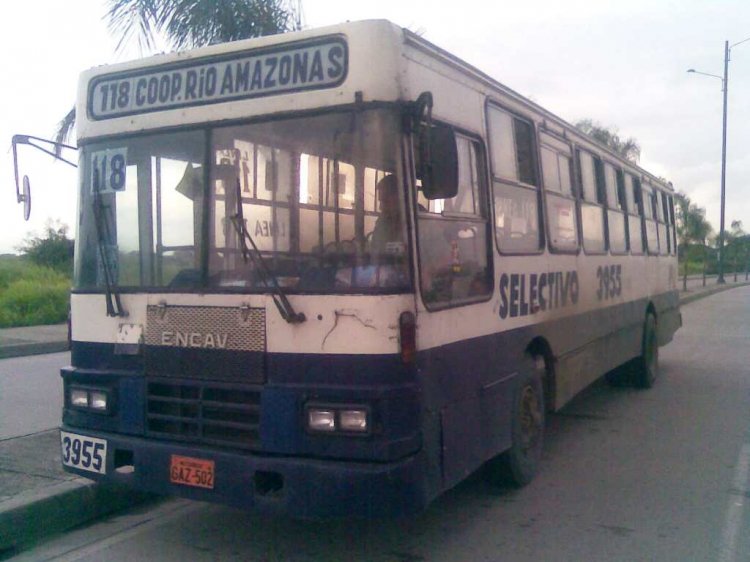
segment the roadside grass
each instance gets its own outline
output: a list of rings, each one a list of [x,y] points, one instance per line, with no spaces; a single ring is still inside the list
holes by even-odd
[[[67,319],[69,307],[70,279],[64,274],[50,268],[38,266],[19,256],[8,255],[0,257],[0,328],[23,326],[43,325],[63,323]]]

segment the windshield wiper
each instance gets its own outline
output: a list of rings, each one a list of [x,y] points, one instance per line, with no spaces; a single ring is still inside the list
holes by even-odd
[[[270,270],[261,252],[246,227],[243,212],[240,181],[238,177],[236,184],[236,190],[237,212],[229,218],[239,236],[242,245],[241,249],[244,263],[251,259],[255,268],[260,274],[264,286],[271,287],[274,291],[272,298],[283,319],[289,323],[295,324],[304,322],[306,318],[303,312],[296,312],[278,282],[275,276]],[[248,247],[248,240],[251,247]]]
[[[129,315],[122,306],[119,293],[113,289],[114,284],[110,267],[109,257],[105,248],[105,240],[110,240],[110,233],[108,221],[104,215],[104,207],[98,189],[98,185],[96,185],[94,194],[93,207],[98,246],[102,263],[106,290],[106,302],[107,316],[114,317],[125,317]]]

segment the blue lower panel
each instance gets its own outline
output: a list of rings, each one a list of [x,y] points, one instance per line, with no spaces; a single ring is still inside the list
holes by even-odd
[[[413,514],[423,510],[428,504],[423,484],[424,460],[421,453],[393,463],[357,463],[291,457],[274,457],[182,445],[112,434],[86,431],[63,426],[64,431],[107,440],[107,475],[100,475],[65,467],[68,471],[97,480],[116,482],[158,494],[179,496],[195,500],[220,503],[265,514],[281,514],[302,518],[343,517],[389,517]],[[215,461],[215,487],[211,490],[170,483],[171,454]],[[133,471],[128,473],[115,471],[115,459],[129,458],[132,453]],[[269,480],[281,485],[278,491],[264,491],[263,487]]]

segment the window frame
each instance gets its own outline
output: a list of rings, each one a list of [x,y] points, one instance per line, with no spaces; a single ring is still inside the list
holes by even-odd
[[[487,171],[487,187],[490,200],[490,208],[492,233],[496,250],[500,256],[538,256],[543,254],[547,248],[546,231],[544,227],[546,209],[543,209],[544,201],[542,194],[542,174],[540,158],[539,130],[536,122],[532,116],[519,113],[493,98],[487,97],[484,106],[484,122],[487,145],[485,149]],[[503,251],[497,236],[495,198],[494,193],[494,183],[501,183],[515,188],[519,188],[536,193],[537,207],[537,220],[539,236],[538,248],[534,251],[512,252]],[[531,153],[534,160],[534,168],[538,185],[525,184],[516,178],[511,179],[496,175],[491,154],[492,148],[492,140],[490,120],[490,113],[493,109],[507,114],[513,119],[524,121],[531,125],[532,138],[531,139],[532,149]],[[516,133],[514,125],[513,129],[514,149],[516,141]]]
[[[656,189],[649,178],[644,177],[640,179],[640,190],[641,208],[643,212],[642,221],[644,227],[645,249],[648,256],[657,256],[661,254],[661,248],[658,231],[658,227],[659,223],[657,217]],[[648,229],[651,222],[654,226],[655,242],[655,247],[652,249],[650,242],[650,238]],[[646,209],[649,209],[651,216],[646,216]]]
[[[626,207],[626,202],[624,172],[620,166],[611,161],[606,159],[602,159],[602,164],[604,172],[604,186],[605,196],[608,249],[610,254],[616,256],[623,256],[630,254],[630,243],[628,213]],[[609,214],[611,212],[616,212],[622,216],[624,225],[624,230],[623,234],[625,243],[625,247],[624,251],[614,251],[612,248]],[[606,167],[610,166],[614,174],[615,186],[615,193],[617,197],[618,208],[611,207],[609,203],[609,192],[606,185]]]
[[[580,247],[585,255],[606,255],[609,251],[608,226],[607,218],[606,195],[604,204],[602,204],[602,196],[604,188],[603,181],[603,168],[602,159],[598,154],[579,144],[575,145],[575,166],[578,176],[576,179],[575,188],[578,192],[578,203]],[[587,250],[585,245],[583,228],[583,204],[599,208],[601,214],[602,224],[603,250]],[[592,159],[592,166],[594,177],[594,191],[597,201],[593,202],[584,198],[583,178],[580,154],[586,152]]]
[[[542,194],[543,218],[547,251],[552,254],[563,255],[578,255],[582,250],[580,219],[576,191],[575,166],[575,147],[570,141],[550,130],[541,127],[537,132],[541,186]],[[560,249],[555,247],[552,242],[553,238],[549,218],[550,216],[547,199],[549,195],[572,202],[575,219],[576,247],[569,249]],[[571,189],[569,195],[563,192],[548,189],[544,179],[544,172],[542,158],[542,149],[551,150],[558,159],[558,173],[560,172],[559,161],[560,156],[568,158],[569,162],[568,170]],[[561,154],[558,148],[549,143],[544,142],[545,135],[550,137],[553,141],[566,146],[569,151],[568,155]]]
[[[475,202],[484,212],[485,216],[460,213],[451,213],[447,216],[426,211],[420,211],[416,181],[416,162],[413,139],[408,142],[408,173],[414,188],[409,197],[414,210],[412,221],[414,232],[413,246],[414,250],[416,272],[412,272],[414,290],[419,292],[420,299],[427,312],[436,312],[491,301],[495,292],[494,257],[494,217],[489,184],[489,160],[488,149],[481,135],[456,126],[441,122],[452,127],[456,137],[463,137],[476,147],[476,166],[479,201]],[[423,261],[420,240],[420,220],[452,222],[456,223],[469,221],[485,225],[485,245],[487,264],[487,274],[489,281],[489,289],[485,295],[463,299],[459,301],[437,303],[426,300],[422,285],[423,270]]]
[[[623,170],[623,183],[625,194],[626,215],[628,218],[628,247],[630,255],[641,256],[647,255],[647,251],[644,245],[644,218],[642,214],[641,197],[641,185],[640,178],[635,174],[627,170]],[[638,226],[640,233],[640,249],[637,253],[633,251],[630,223],[630,217],[638,218]],[[634,209],[629,206],[630,201],[627,196],[628,190],[628,183],[625,177],[631,177],[630,187]]]
[[[659,233],[660,255],[671,255],[671,236],[669,230],[670,226],[668,221],[669,217],[668,211],[666,204],[665,192],[656,184],[652,184],[656,200],[657,214],[657,230]],[[662,229],[664,232],[665,245],[661,239],[661,235]],[[660,214],[662,218],[658,218]]]
[[[671,255],[677,255],[678,253],[676,227],[675,213],[674,208],[674,193],[668,193],[669,222],[671,229],[670,233],[672,238]]]

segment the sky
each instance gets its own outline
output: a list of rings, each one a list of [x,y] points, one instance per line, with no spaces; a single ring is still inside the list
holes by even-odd
[[[601,0],[526,0],[514,3],[466,0],[453,4],[422,0],[302,0],[305,28],[363,19],[384,18],[416,32],[570,122],[589,117],[641,143],[641,167],[668,180],[706,210],[708,218],[718,232],[720,205],[722,98],[720,79],[685,72],[690,68],[716,75],[723,74],[724,41],[734,44],[750,38],[750,3],[745,0],[635,0],[612,2]],[[21,174],[29,174],[32,187],[31,221],[24,222],[22,205],[16,202],[10,137],[17,133],[52,138],[57,122],[72,108],[76,98],[79,73],[89,67],[141,57],[135,44],[116,53],[117,39],[106,28],[107,0],[27,0],[0,3],[0,237],[0,253],[15,253],[30,235],[41,235],[48,222],[67,225],[74,234],[76,219],[76,170],[27,147],[20,147]],[[729,68],[726,197],[726,226],[738,219],[750,231],[750,41],[732,48]]]

